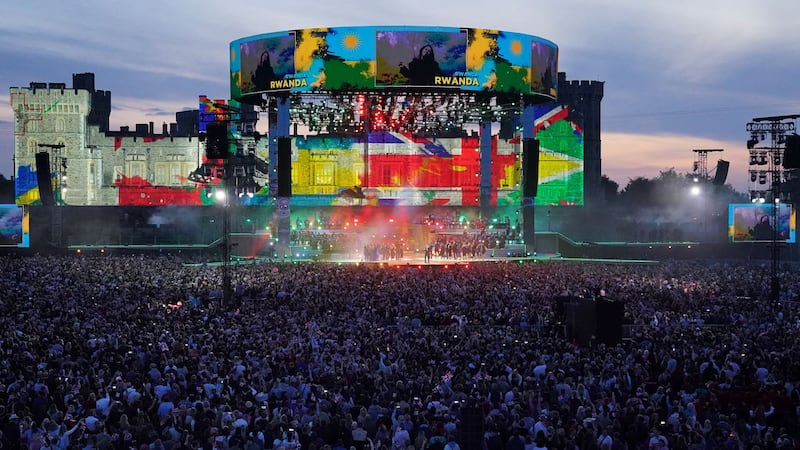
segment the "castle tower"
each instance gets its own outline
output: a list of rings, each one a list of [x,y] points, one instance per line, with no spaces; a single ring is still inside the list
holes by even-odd
[[[562,105],[566,105],[581,115],[584,122],[578,124],[584,130],[584,180],[585,204],[592,207],[602,201],[601,177],[602,173],[601,158],[601,103],[604,93],[604,82],[598,81],[567,81],[565,72],[558,72],[558,100]]]

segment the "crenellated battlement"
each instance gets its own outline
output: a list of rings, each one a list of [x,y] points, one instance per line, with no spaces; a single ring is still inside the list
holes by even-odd
[[[604,94],[604,82],[596,80],[566,80],[566,72],[559,72],[558,77],[558,82],[559,92],[571,96],[575,96],[577,95],[586,97],[588,96],[602,98]]]
[[[74,97],[84,97],[88,98],[90,92],[80,89],[68,88],[62,83],[52,83],[48,86],[40,87],[28,86],[30,87],[13,87],[9,88],[9,92],[13,95],[18,94],[25,94],[26,97],[31,98],[44,98],[55,97],[62,98],[71,96]]]

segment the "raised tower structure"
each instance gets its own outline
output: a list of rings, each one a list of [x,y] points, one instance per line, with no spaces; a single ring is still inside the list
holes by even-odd
[[[601,158],[601,103],[604,93],[604,82],[583,80],[577,81],[567,81],[565,72],[559,72],[558,77],[559,94],[558,101],[577,113],[577,120],[582,119],[582,123],[577,124],[583,128],[584,144],[584,177],[585,201],[586,205],[593,205],[602,200],[602,189],[600,189],[600,182],[602,173]]]

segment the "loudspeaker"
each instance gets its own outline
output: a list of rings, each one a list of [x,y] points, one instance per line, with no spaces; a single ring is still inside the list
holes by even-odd
[[[729,162],[724,160],[719,160],[717,166],[715,176],[713,181],[713,185],[721,186],[725,183],[729,169]]]
[[[500,125],[498,137],[506,140],[513,139],[515,135],[516,129],[515,117],[511,116],[503,116],[500,120]]]
[[[52,185],[49,153],[45,152],[38,152],[35,156],[36,174],[39,193],[42,204],[46,206],[52,206],[55,204]]]
[[[558,321],[565,321],[566,318],[565,313],[565,304],[577,302],[577,299],[568,295],[562,295],[555,297],[555,309],[554,318]]]
[[[575,301],[564,304],[564,310],[567,338],[576,342],[582,345],[588,344],[593,336],[596,336],[597,328],[596,306],[595,301],[576,297]]]
[[[277,197],[290,197],[292,194],[291,163],[291,138],[285,137],[279,137],[277,140]]]
[[[539,151],[539,140],[526,138],[522,140],[523,176],[523,197],[534,197],[537,195],[538,185]]]
[[[608,345],[616,345],[622,341],[623,332],[622,327],[624,315],[624,303],[608,300],[598,300],[595,307],[597,324],[597,337],[599,341]]]
[[[786,169],[795,169],[800,168],[800,135],[794,134],[785,136],[785,149],[783,157],[783,167]]]
[[[208,159],[226,159],[229,155],[228,129],[225,123],[217,122],[211,122],[206,125],[206,155]]]
[[[478,407],[465,407],[461,409],[460,438],[459,445],[462,450],[483,450],[484,430],[484,417],[483,410]]]

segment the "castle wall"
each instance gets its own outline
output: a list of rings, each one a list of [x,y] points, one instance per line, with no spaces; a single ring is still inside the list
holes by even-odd
[[[152,125],[138,132],[123,131],[106,133],[102,129],[110,92],[81,89],[68,89],[62,84],[31,83],[30,87],[10,87],[11,106],[15,116],[15,133],[14,166],[16,185],[16,203],[21,204],[34,204],[40,201],[36,176],[36,152],[47,152],[49,156],[51,180],[57,202],[66,205],[118,205],[120,185],[129,185],[193,189],[197,186],[186,178],[201,163],[201,149],[197,139],[190,136],[178,137],[153,133]],[[102,99],[100,107],[101,114],[93,113],[93,100]]]

